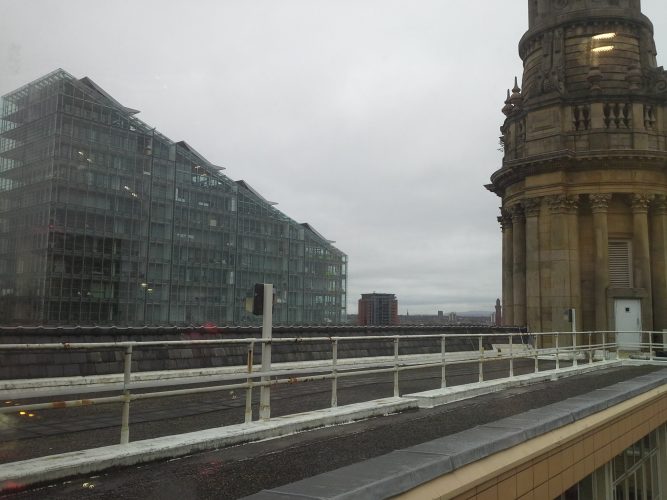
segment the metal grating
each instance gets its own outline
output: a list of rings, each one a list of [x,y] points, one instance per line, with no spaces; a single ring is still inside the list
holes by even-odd
[[[610,286],[615,287],[621,287],[628,288],[632,287],[632,276],[631,241],[627,240],[612,240],[608,242],[609,268],[609,276]]]

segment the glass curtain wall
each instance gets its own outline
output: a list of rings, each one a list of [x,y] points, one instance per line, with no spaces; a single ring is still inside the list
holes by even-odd
[[[57,107],[62,87],[57,75],[51,74],[35,85],[23,87],[12,94],[3,98],[0,131],[0,323],[13,322],[15,318],[24,319],[43,317],[46,308],[45,299],[48,284],[45,277],[50,214],[50,202],[53,197],[51,180],[53,176],[55,152],[58,146],[57,135],[58,118]]]
[[[245,298],[250,296],[254,282],[273,283],[278,293],[274,316],[275,323],[337,323],[345,321],[346,256],[306,224],[297,224],[242,181],[232,181],[185,142],[173,142],[135,117],[137,111],[122,106],[87,78],[79,80],[60,70],[3,97],[0,137],[0,324],[219,324],[261,323],[261,319],[245,312]]]

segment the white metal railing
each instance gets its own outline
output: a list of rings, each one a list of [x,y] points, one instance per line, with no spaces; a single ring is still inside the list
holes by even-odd
[[[338,405],[338,379],[372,374],[393,373],[393,393],[396,398],[400,395],[400,371],[441,367],[440,388],[447,388],[447,368],[453,365],[478,363],[478,383],[485,382],[485,363],[492,361],[509,360],[508,378],[515,378],[515,361],[519,359],[534,359],[534,373],[540,372],[539,360],[555,360],[554,372],[562,371],[562,361],[570,361],[575,368],[580,362],[591,363],[617,358],[622,352],[654,360],[654,349],[666,350],[666,345],[653,343],[656,332],[631,332],[639,338],[638,342],[619,346],[616,342],[616,332],[555,332],[551,333],[500,333],[459,335],[453,334],[427,335],[331,337],[258,339],[260,338],[171,341],[32,344],[0,344],[0,351],[122,349],[124,353],[122,390],[120,395],[29,404],[0,408],[0,414],[114,403],[122,403],[120,444],[129,443],[130,407],[131,401],[230,390],[245,390],[245,423],[252,422],[252,394],[254,388],[301,382],[331,380],[331,408]],[[238,382],[211,386],[132,393],[133,389],[157,389],[174,385],[202,384],[201,376],[192,382],[179,378],[132,384],[132,357],[135,350],[159,347],[204,346],[243,345],[247,346],[247,366],[233,373],[207,377],[207,383],[232,381]],[[299,366],[288,369],[272,369],[269,358],[268,370],[255,371],[253,365],[256,347],[259,343],[265,353],[271,344],[290,344],[328,341],[331,346],[331,359],[318,366]],[[355,358],[354,364],[344,363],[339,357],[339,347],[342,342],[393,342],[393,357]],[[431,339],[439,350],[423,355],[400,355],[400,342]],[[447,340],[452,338],[476,340],[477,350],[453,353],[447,352]],[[497,344],[490,350],[485,349],[484,340],[508,339],[506,344]],[[73,394],[77,391],[54,388],[51,396]],[[260,415],[263,420],[270,419],[270,398],[268,405]]]

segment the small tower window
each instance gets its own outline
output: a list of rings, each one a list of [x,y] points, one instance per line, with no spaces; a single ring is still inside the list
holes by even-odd
[[[595,55],[599,55],[606,54],[614,50],[615,46],[611,44],[611,43],[616,36],[616,33],[604,33],[593,36],[591,40],[591,53]]]
[[[616,33],[603,33],[605,34],[600,34],[593,36],[593,40],[599,41],[600,40],[608,40],[612,39],[616,37]]]

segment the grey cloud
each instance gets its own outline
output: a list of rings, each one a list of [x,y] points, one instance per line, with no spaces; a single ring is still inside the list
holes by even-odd
[[[349,254],[349,310],[355,313],[358,294],[375,290],[397,293],[401,312],[421,313],[491,308],[500,292],[500,231],[495,220],[499,200],[483,188],[490,174],[500,166],[501,156],[497,149],[504,91],[522,70],[516,44],[527,27],[527,2],[488,0],[475,2],[382,0],[199,0],[195,2],[68,0],[5,0],[0,21],[0,68],[0,95],[58,67],[91,78],[126,105],[142,110],[140,117],[174,139],[185,139],[216,164],[227,166],[230,177],[245,180],[296,220],[309,222]],[[667,7],[663,0],[643,0],[644,11],[655,23],[658,50],[667,53]]]

